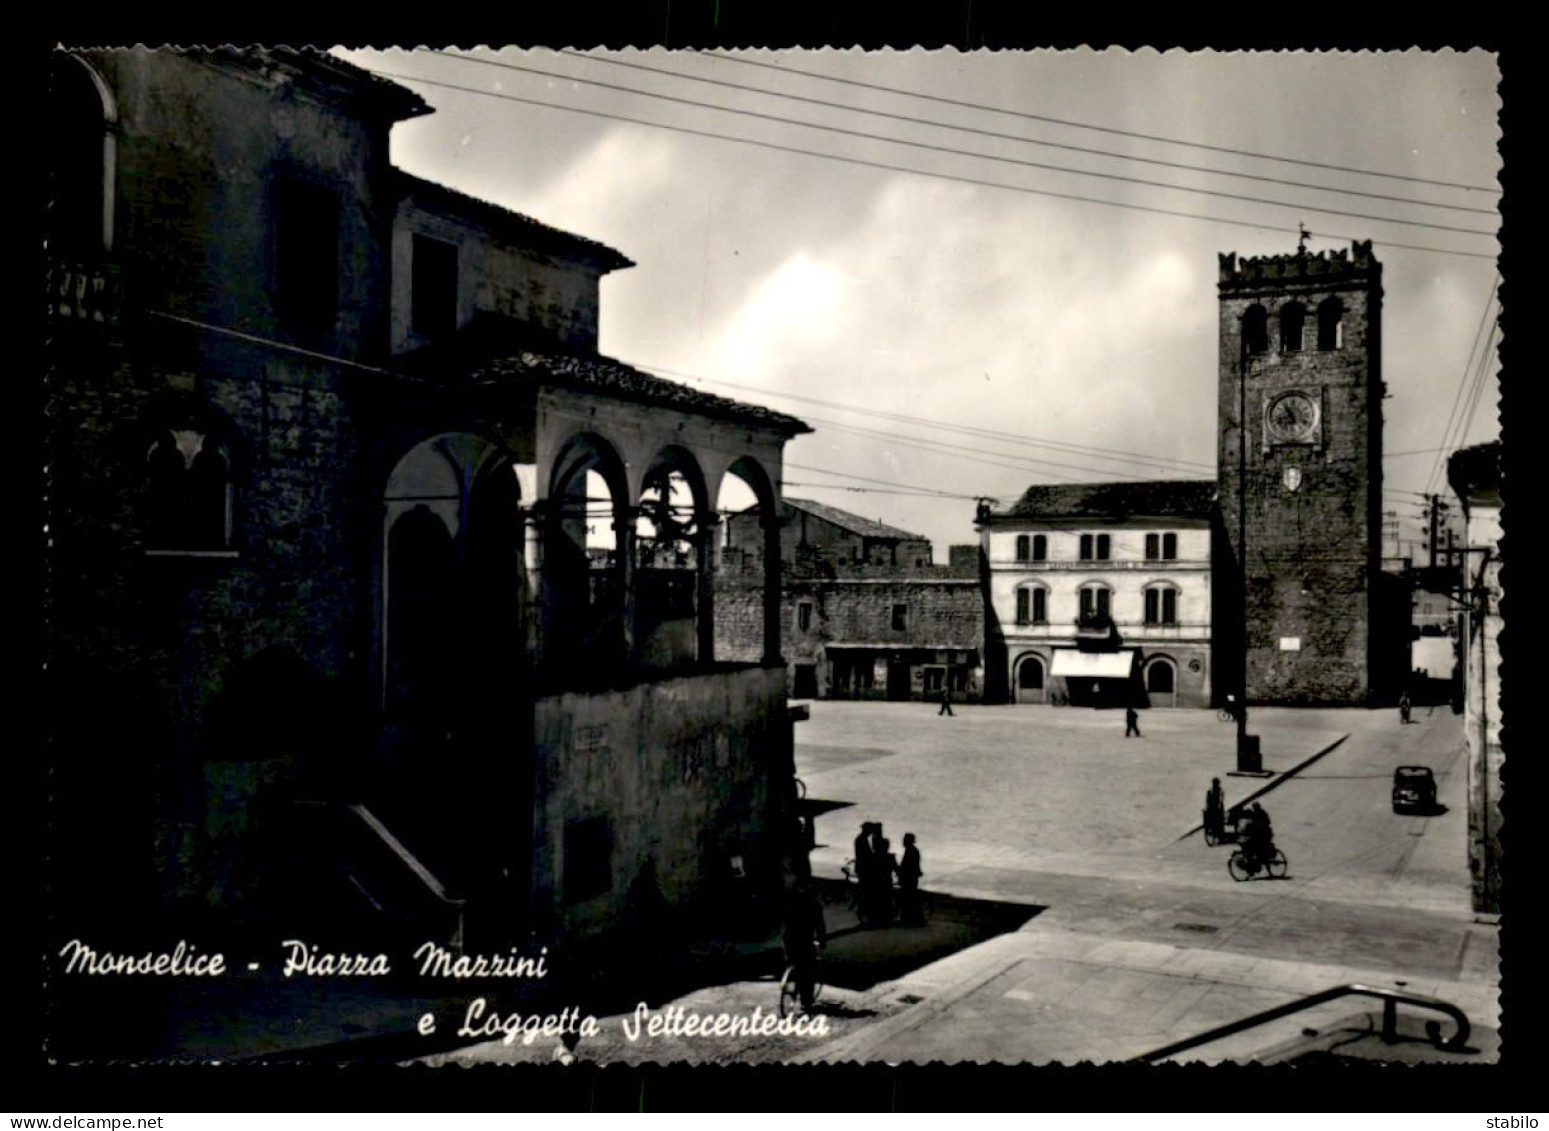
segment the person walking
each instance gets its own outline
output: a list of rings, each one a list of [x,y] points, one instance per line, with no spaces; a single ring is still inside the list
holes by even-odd
[[[1207,792],[1205,803],[1205,827],[1219,842],[1224,832],[1225,818],[1224,794],[1218,778],[1213,778],[1211,787]]]
[[[954,716],[954,712],[951,704],[951,694],[950,685],[944,680],[941,692],[940,701],[941,704],[938,713],[938,717],[943,715],[950,716]]]
[[[1406,724],[1411,721],[1411,717],[1412,703],[1407,689],[1401,695],[1399,702],[1399,710],[1401,718],[1401,723]]]
[[[1125,738],[1130,737],[1132,735],[1138,737],[1142,736],[1138,726],[1138,714],[1133,705],[1126,707],[1126,727]]]
[[[900,920],[904,925],[917,926],[925,924],[919,897],[919,881],[923,874],[920,855],[914,833],[905,833],[903,840],[904,849],[896,871],[898,879]]]

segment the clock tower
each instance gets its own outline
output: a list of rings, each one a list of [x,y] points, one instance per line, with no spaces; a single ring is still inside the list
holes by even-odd
[[[1248,704],[1366,705],[1386,681],[1385,591],[1380,571],[1382,455],[1381,268],[1367,240],[1345,250],[1240,259],[1232,252],[1219,256],[1219,491],[1223,534],[1216,559],[1217,645],[1222,691],[1242,687]]]

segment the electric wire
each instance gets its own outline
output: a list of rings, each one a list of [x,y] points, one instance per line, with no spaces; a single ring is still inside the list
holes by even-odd
[[[650,372],[664,373],[687,380],[821,406],[904,423],[916,424],[967,435],[1038,447],[1147,466],[1173,464],[1183,468],[1197,468],[1214,474],[1216,464],[1114,449],[1027,437],[980,427],[954,424],[928,418],[874,409],[813,397],[767,389],[702,376],[663,366],[653,366],[643,363],[640,367]]]
[[[724,61],[862,88],[897,94],[948,105],[985,111],[1073,128],[1251,158],[1320,169],[1499,195],[1499,187],[1474,185],[1321,162],[1151,134],[976,103],[843,77],[820,74],[716,51],[707,51],[702,54]]]
[[[1284,233],[1288,230],[1283,224],[1240,220],[1018,185],[955,174],[930,171],[861,158],[820,152],[756,139],[652,121],[616,113],[573,106],[383,70],[372,72],[387,78],[568,113],[573,113],[694,136],[863,167],[1049,198],[1092,204],[1252,230]],[[1478,259],[1496,260],[1496,254],[1378,239],[1377,244],[1385,248]],[[1356,236],[1335,232],[1321,232],[1321,237],[1333,240],[1356,240]]]
[[[1167,160],[985,129],[965,124],[939,121],[744,84],[624,60],[593,55],[571,49],[560,49],[557,54],[587,61],[854,113],[967,134],[1167,168],[1410,205],[1490,216],[1498,215],[1497,210],[1399,196]],[[490,65],[502,65],[494,61],[435,49],[431,53],[445,57]]]
[[[1451,443],[1454,416],[1458,412],[1480,342],[1489,319],[1491,308],[1495,303],[1501,278],[1498,273],[1492,277],[1492,281],[1470,349],[1465,362],[1441,438],[1442,446],[1425,481],[1427,492],[1435,482],[1443,465],[1445,452]]]
[[[517,64],[455,56],[445,56],[464,61],[544,78],[579,83],[618,93],[828,133],[869,141],[876,141],[937,153],[1072,175],[1225,199],[1436,231],[1494,238],[1496,233],[1467,227],[1358,212],[1304,202],[1286,201],[1218,190],[1160,182],[1118,173],[1089,170],[1001,155],[974,152],[927,142],[893,137],[832,125],[805,121],[764,112],[733,107]]]

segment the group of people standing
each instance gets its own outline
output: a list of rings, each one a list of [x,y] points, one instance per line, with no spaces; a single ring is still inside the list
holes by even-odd
[[[883,834],[883,825],[879,822],[864,822],[854,842],[854,862],[855,876],[860,888],[859,914],[863,924],[890,923],[896,911],[901,922],[906,925],[920,925],[924,921],[919,896],[919,881],[923,874],[920,853],[913,833],[904,834],[902,856],[897,858],[891,851],[891,843]],[[895,876],[897,880],[896,902],[894,887]]]

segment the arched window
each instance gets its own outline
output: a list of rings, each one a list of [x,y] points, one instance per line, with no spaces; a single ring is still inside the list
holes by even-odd
[[[1169,659],[1159,658],[1150,662],[1145,671],[1146,689],[1149,693],[1170,694],[1176,690],[1176,674],[1174,665]]]
[[[1245,351],[1249,354],[1259,354],[1267,352],[1269,347],[1267,313],[1262,305],[1255,303],[1244,312],[1242,323],[1242,333]]]
[[[1177,605],[1178,591],[1169,585],[1153,585],[1144,590],[1144,604],[1145,624],[1150,625],[1171,625],[1177,623]]]
[[[1016,591],[1016,621],[1018,625],[1047,624],[1047,590],[1038,584],[1019,587]]]
[[[1300,352],[1303,347],[1303,333],[1306,314],[1306,309],[1301,303],[1293,301],[1286,304],[1281,308],[1279,316],[1280,334],[1280,348],[1282,352]]]
[[[58,51],[52,60],[48,106],[49,182],[48,246],[55,257],[93,263],[112,246],[114,137],[112,130],[117,118],[112,96],[102,78],[83,59]]]
[[[1106,586],[1099,583],[1091,583],[1080,588],[1080,619],[1083,624],[1104,624],[1109,621],[1111,614],[1111,590]]]
[[[1020,561],[1030,561],[1031,545],[1030,536],[1024,534],[1016,536],[1015,549],[1015,560]]]
[[[1339,297],[1333,296],[1318,305],[1318,347],[1319,351],[1337,350],[1342,348],[1342,325],[1343,305]]]
[[[186,428],[164,430],[152,441],[146,456],[146,482],[145,549],[153,551],[220,551],[229,548],[231,528],[231,494],[229,460],[218,440],[203,430]]]

